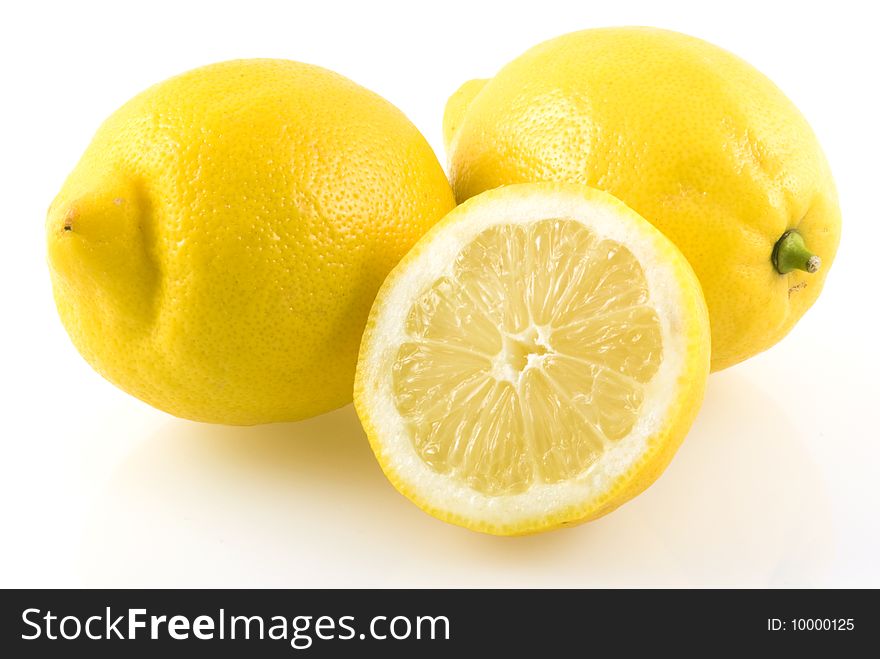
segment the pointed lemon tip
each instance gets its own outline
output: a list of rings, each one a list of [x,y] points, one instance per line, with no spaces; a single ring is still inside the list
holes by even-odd
[[[63,282],[67,290],[75,289],[90,290],[96,284],[102,290],[131,288],[131,283],[152,281],[155,268],[149,253],[148,235],[144,235],[144,228],[148,224],[140,190],[130,177],[112,168],[105,174],[92,170],[75,173],[67,182],[48,210],[46,224],[47,258],[55,282]]]
[[[472,101],[490,79],[472,79],[461,85],[457,91],[453,93],[448,100],[444,111],[443,124],[444,146],[449,154],[451,151],[451,144],[460,127],[465,114]]]
[[[49,240],[77,238],[96,243],[101,242],[113,243],[131,239],[132,235],[138,233],[143,213],[140,190],[130,176],[115,168],[84,167],[74,171],[48,209],[46,223],[47,236]]]

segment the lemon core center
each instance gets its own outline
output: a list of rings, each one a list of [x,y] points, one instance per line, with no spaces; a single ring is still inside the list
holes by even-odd
[[[492,373],[496,380],[508,381],[519,386],[524,370],[541,365],[544,356],[553,353],[549,343],[549,337],[546,329],[532,326],[519,334],[501,333],[501,349],[493,359]]]

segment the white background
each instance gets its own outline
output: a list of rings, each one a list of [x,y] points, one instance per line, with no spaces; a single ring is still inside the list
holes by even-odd
[[[0,457],[0,586],[880,586],[880,432],[878,428],[878,190],[880,186],[877,85],[878,39],[869,3],[743,2],[513,2],[247,2],[5,3],[0,15],[0,185],[2,189],[2,453]],[[71,345],[55,313],[45,264],[43,226],[46,209],[102,119],[136,92],[171,75],[212,61],[253,56],[297,59],[334,69],[391,100],[423,131],[443,161],[440,122],[446,97],[465,79],[490,76],[506,62],[538,41],[581,28],[630,24],[654,25],[692,33],[742,55],[777,82],[809,118],[826,150],[840,190],[844,220],[843,243],[822,297],[787,339],[769,352],[711,378],[703,410],[672,466],[649,491],[607,518],[574,529],[523,538],[494,538],[446,525],[420,512],[384,481],[351,408],[298,424],[236,429],[175,420],[120,392],[91,370]]]

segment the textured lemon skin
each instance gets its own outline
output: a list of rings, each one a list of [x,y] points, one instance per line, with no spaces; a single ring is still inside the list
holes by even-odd
[[[300,419],[349,403],[359,340],[374,294],[387,273],[423,232],[455,205],[449,184],[429,145],[400,111],[377,95],[336,74],[314,66],[283,60],[243,60],[220,63],[191,71],[148,89],[118,110],[104,123],[50,208],[46,226],[51,276],[58,312],[75,346],[97,371],[124,390],[169,413],[190,419],[231,424],[249,424]]]
[[[711,339],[709,316],[700,284],[692,268],[676,246],[619,200],[596,189],[568,184],[539,183],[506,186],[484,192],[459,205],[425,234],[389,274],[376,296],[362,339],[354,388],[354,405],[376,458],[389,481],[402,494],[424,511],[440,520],[486,534],[504,536],[527,535],[585,523],[610,513],[648,488],[665,470],[687,434],[701,406],[710,369]],[[399,474],[386,453],[382,436],[382,419],[375,416],[371,374],[375,367],[376,344],[383,338],[376,334],[378,319],[396,280],[431,247],[434,237],[458,223],[468,222],[469,212],[496,201],[542,193],[575,195],[591,202],[600,201],[613,207],[651,241],[658,258],[671,267],[680,286],[681,314],[688,322],[679,328],[686,345],[684,362],[675,386],[675,394],[659,428],[648,440],[646,449],[628,471],[616,479],[601,495],[582,505],[574,505],[540,516],[525,518],[506,525],[489,524],[481,520],[453,513],[428,503],[415,487]]]
[[[491,81],[470,81],[449,100],[444,123],[453,189],[459,201],[503,184],[532,181],[567,181],[595,186],[619,197],[673,240],[691,262],[705,291],[712,325],[712,370],[721,370],[766,349],[784,337],[819,295],[840,239],[840,210],[829,166],[810,127],[796,108],[773,83],[744,61],[709,43],[679,33],[649,28],[605,28],[571,33],[534,47],[502,69]],[[770,261],[774,243],[790,228],[801,232],[809,249],[823,260],[820,272],[777,274]]]

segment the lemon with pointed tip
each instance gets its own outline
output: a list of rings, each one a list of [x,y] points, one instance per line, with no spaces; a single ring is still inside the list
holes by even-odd
[[[455,205],[448,182],[429,145],[400,111],[379,96],[326,69],[285,60],[239,60],[199,68],[152,87],[123,106],[104,123],[51,206],[46,225],[51,277],[59,315],[76,347],[98,372],[126,391],[171,414],[201,421],[241,424],[294,420],[318,414],[350,402],[358,345],[372,300],[384,277],[423,232]]]
[[[768,78],[739,58],[707,42],[675,32],[649,28],[607,28],[574,32],[540,44],[509,63],[493,79],[470,81],[451,97],[443,121],[453,187],[459,202],[498,185],[532,181],[566,181],[594,186],[612,193],[654,224],[681,249],[696,271],[705,293],[712,324],[713,370],[723,369],[770,347],[786,335],[818,297],[836,252],[840,233],[840,210],[830,169],[815,136],[801,113]]]
[[[443,520],[488,533],[506,535],[531,533],[586,521],[608,513],[645,489],[661,474],[682,441],[699,409],[708,373],[710,349],[708,316],[698,280],[678,249],[646,221],[611,195],[581,186],[544,183],[507,186],[478,195],[455,209],[418,242],[383,283],[371,312],[360,351],[355,386],[355,406],[379,462],[390,481],[421,508]]]

